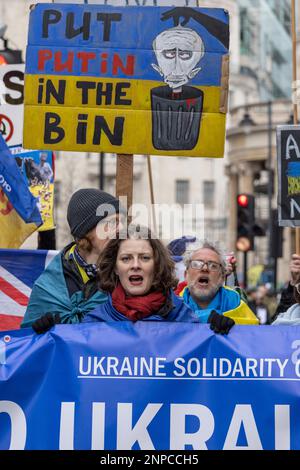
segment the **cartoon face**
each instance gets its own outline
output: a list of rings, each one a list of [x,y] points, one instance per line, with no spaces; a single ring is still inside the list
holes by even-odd
[[[153,68],[164,77],[164,81],[173,89],[178,89],[195,77],[201,68],[194,68],[204,55],[204,44],[197,32],[189,28],[178,26],[162,32],[157,36],[153,42],[153,48],[157,59],[158,65],[152,64]]]

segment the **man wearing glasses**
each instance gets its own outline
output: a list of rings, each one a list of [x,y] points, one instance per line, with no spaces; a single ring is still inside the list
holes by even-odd
[[[185,302],[196,314],[199,318],[201,323],[210,323],[211,329],[217,333],[227,334],[235,323],[240,324],[259,324],[258,319],[236,291],[224,285],[226,270],[226,262],[219,250],[212,244],[206,242],[201,245],[190,246],[184,257],[186,269],[185,273],[186,287],[180,292],[177,291],[183,298]]]

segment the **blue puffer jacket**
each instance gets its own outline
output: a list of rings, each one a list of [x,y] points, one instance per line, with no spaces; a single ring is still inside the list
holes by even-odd
[[[79,323],[87,312],[94,310],[99,303],[107,301],[107,295],[96,288],[88,294],[87,285],[80,287],[79,284],[77,290],[70,296],[66,282],[64,271],[63,260],[64,252],[61,252],[54,258],[34,284],[22,324],[20,328],[30,327],[35,320],[47,313],[60,314],[61,322],[70,324]]]
[[[155,321],[178,322],[199,322],[199,320],[192,310],[184,304],[183,300],[178,297],[172,292],[170,290],[170,299],[173,306],[166,316],[161,315],[157,312],[143,319],[142,321]],[[100,305],[94,310],[90,312],[84,317],[83,322],[97,322],[102,321],[106,322],[125,321],[130,321],[127,317],[118,311],[113,307],[111,295],[109,295],[108,300],[104,303]]]

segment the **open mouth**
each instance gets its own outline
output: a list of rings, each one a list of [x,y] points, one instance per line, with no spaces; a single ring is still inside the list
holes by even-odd
[[[129,275],[129,280],[132,285],[137,286],[141,285],[143,282],[143,276],[139,275],[131,275],[130,277]]]
[[[199,286],[200,285],[201,287],[205,287],[207,286],[209,282],[209,278],[205,276],[201,276],[201,278],[200,276],[197,282]]]

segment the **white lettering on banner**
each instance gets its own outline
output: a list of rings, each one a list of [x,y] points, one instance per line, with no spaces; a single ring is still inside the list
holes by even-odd
[[[74,431],[75,409],[75,402],[62,402],[61,405],[60,426],[59,443],[59,450],[74,450]]]
[[[186,445],[192,445],[194,450],[207,450],[206,442],[210,439],[213,434],[215,425],[214,421],[214,417],[211,411],[206,406],[198,404],[171,404],[170,429],[170,450],[185,450]],[[199,430],[193,433],[186,433],[186,416],[194,416],[198,418],[199,422]]]
[[[275,450],[290,450],[291,443],[290,436],[290,405],[275,405]]]
[[[184,358],[175,358],[174,365],[175,368],[173,372],[176,377],[183,377],[187,375],[190,377],[209,377],[222,378],[226,377],[239,378],[255,378],[257,377],[264,378],[272,377],[275,373],[279,373],[279,377],[284,377],[284,372],[289,360],[288,359],[282,360],[278,358],[262,358],[258,359],[252,358],[237,358],[234,360],[230,360],[227,358],[213,358],[209,363],[207,358],[190,358],[187,360]]]
[[[0,401],[0,413],[5,413],[9,415],[11,423],[11,434],[9,450],[23,450],[25,449],[27,429],[26,422],[26,418],[24,413],[22,409],[19,405],[14,402],[10,401]]]
[[[3,188],[4,189],[8,192],[11,192],[11,187],[7,182],[2,174],[0,174],[0,184]]]
[[[271,358],[237,358],[231,359],[223,357],[217,358],[204,358],[194,357],[186,359],[181,357],[176,358],[173,362],[168,362],[166,357],[140,357],[136,356],[119,358],[114,356],[79,356],[77,379],[144,379],[179,380],[177,379],[192,380],[272,380],[300,380],[300,367],[299,348],[291,354],[291,359]],[[299,347],[297,339],[292,346],[294,349]],[[292,365],[292,370],[288,367],[289,363]]]
[[[105,403],[93,403],[92,418],[92,443],[91,450],[103,450],[105,443]]]
[[[79,356],[78,378],[97,378],[112,377],[116,378],[129,377],[164,377],[171,379],[176,377],[195,378],[223,378],[228,377],[233,379],[250,378],[284,378],[289,359],[271,358],[236,358],[233,360],[226,358],[214,358],[210,359],[193,357],[188,359],[182,358],[176,358],[172,364],[171,377],[167,374],[166,367],[167,359],[162,357],[128,357],[120,358],[113,356]]]
[[[170,422],[165,421],[159,422],[161,418],[159,412],[164,405],[163,403],[147,403],[133,427],[133,403],[117,403],[116,435],[116,450],[130,450],[137,442],[142,450],[156,450],[148,428],[152,421],[156,420],[156,426],[160,426],[170,437],[170,450],[183,450],[188,444],[195,450],[208,449],[207,442],[213,436],[215,429],[215,420],[212,412],[207,406],[200,404],[176,403],[170,403]],[[262,443],[251,404],[236,404],[231,419],[223,447],[224,450],[246,449],[253,450],[263,450]],[[27,433],[26,417],[23,410],[17,403],[10,401],[0,401],[0,413],[7,413],[10,418],[11,426],[9,450],[24,450],[26,445]],[[61,407],[59,435],[59,450],[74,450],[75,425],[77,421],[76,427],[80,433],[83,426],[75,419],[76,402],[62,402]],[[274,404],[274,450],[290,450],[291,440],[291,425],[290,406],[286,404]],[[91,402],[92,411],[91,434],[91,450],[103,450],[105,446],[106,419],[105,415],[106,403],[102,402]],[[192,433],[186,430],[187,416],[195,416],[199,422],[199,428]],[[237,443],[242,426],[246,437],[246,445],[240,446]],[[111,432],[111,422],[108,430]],[[273,435],[273,429],[268,430]],[[52,437],[56,442],[56,436]],[[49,426],[53,427],[49,421]]]
[[[134,426],[132,428],[132,403],[118,403],[117,428],[117,450],[130,450],[137,441],[141,450],[155,450],[155,449],[147,428],[163,405],[160,403],[155,404],[149,403]]]
[[[225,441],[223,449],[226,450],[241,450],[245,449],[258,450],[263,450],[261,442],[252,409],[251,405],[236,405]],[[241,428],[242,424],[245,432],[247,442],[247,446],[238,446],[237,443]]]
[[[75,411],[75,402],[61,402],[61,409],[60,430],[59,439],[59,450],[74,450],[74,433]],[[104,450],[105,423],[105,403],[93,402],[92,407],[92,435],[91,450]]]
[[[151,377],[149,376],[162,377],[167,375],[163,370],[165,366],[166,358],[156,357],[144,358],[146,357],[136,357],[132,358],[126,357],[122,359],[113,356],[91,357],[80,356],[79,361],[79,377],[102,376],[144,376]]]

